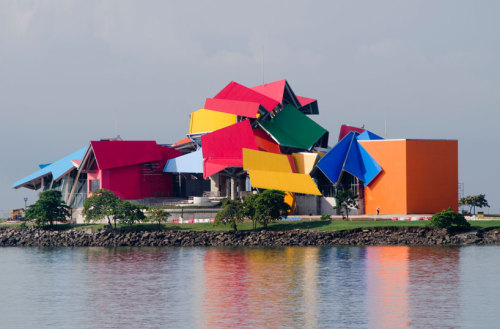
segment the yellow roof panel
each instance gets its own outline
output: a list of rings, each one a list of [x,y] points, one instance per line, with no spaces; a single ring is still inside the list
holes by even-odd
[[[316,153],[310,153],[302,152],[300,153],[294,153],[292,154],[294,161],[297,174],[298,173],[306,174],[310,174],[312,170],[320,158],[318,154]]]
[[[189,132],[190,134],[210,132],[229,126],[236,123],[237,119],[236,115],[232,114],[204,109],[201,109],[190,114],[190,128]]]
[[[250,179],[252,186],[258,188],[282,190],[283,191],[300,193],[318,195],[322,195],[313,180],[309,175],[303,174],[258,170],[249,170]]]
[[[268,152],[253,150],[243,148],[243,169],[248,170],[255,170],[272,171],[292,173],[293,171],[289,160],[287,156],[285,155]]]

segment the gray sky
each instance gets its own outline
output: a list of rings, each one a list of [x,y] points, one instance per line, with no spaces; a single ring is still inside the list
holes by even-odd
[[[262,58],[264,53],[264,80],[268,82],[286,78],[296,94],[319,99],[320,115],[313,118],[330,131],[332,146],[342,123],[361,125],[384,136],[384,120],[387,120],[387,138],[459,139],[459,181],[465,183],[465,194],[485,193],[492,207],[489,212],[500,212],[499,168],[500,162],[498,124],[500,117],[500,1],[332,1],[130,1],[126,0],[106,1],[0,1],[0,217],[10,209],[24,206],[23,197],[27,196],[31,204],[37,195],[26,189],[14,190],[10,188],[13,182],[37,170],[39,163],[52,162],[86,145],[91,140],[115,136],[115,121],[119,134],[126,139],[155,140],[161,143],[173,142],[186,136],[189,125],[189,113],[201,108],[206,97],[212,97],[232,79],[249,87],[263,83]]]

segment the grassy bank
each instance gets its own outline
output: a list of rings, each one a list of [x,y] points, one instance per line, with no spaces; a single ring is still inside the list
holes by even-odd
[[[424,227],[428,225],[428,221],[340,221],[319,220],[315,221],[302,221],[280,222],[282,221],[271,222],[268,226],[268,230],[277,231],[286,231],[298,229],[301,230],[311,230],[334,231],[347,230],[361,228],[384,227]],[[198,231],[231,231],[229,225],[225,226],[224,225],[214,226],[213,223],[179,224],[175,223],[161,224],[161,230]],[[54,227],[55,230],[67,230],[73,228],[79,230],[91,229],[95,230],[104,228],[104,224],[79,224],[75,225],[63,224],[59,224]],[[489,220],[487,221],[470,221],[472,229],[500,228],[500,220]],[[137,224],[131,227],[118,225],[118,228],[122,230],[141,231],[151,231],[160,229],[157,224]],[[238,223],[238,230],[251,230],[253,226],[251,222]],[[258,229],[263,228],[259,224]]]

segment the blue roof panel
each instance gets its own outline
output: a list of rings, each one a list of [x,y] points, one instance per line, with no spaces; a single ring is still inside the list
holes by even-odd
[[[367,186],[381,171],[381,167],[369,153],[362,147],[358,141],[361,136],[361,140],[372,139],[380,139],[382,138],[372,133],[360,134],[351,131],[324,156],[317,164],[317,166],[333,184],[337,184],[343,170],[358,178]]]
[[[354,140],[348,153],[345,162],[343,169],[359,179],[364,180],[365,173],[366,171],[362,159],[357,141]]]
[[[15,182],[12,186],[12,188],[17,188],[29,182],[52,173],[53,180],[56,180],[65,174],[74,167],[72,160],[81,160],[88,146],[86,146],[62,158],[55,162],[50,164],[31,174]]]
[[[378,140],[385,139],[367,130],[357,136],[356,138],[358,141],[361,140]]]
[[[198,148],[196,151],[168,160],[164,169],[163,172],[176,173],[203,173],[203,163],[202,148]]]
[[[317,166],[327,177],[332,183],[336,184],[339,178],[343,168],[345,160],[347,156],[354,137],[353,133],[349,133],[339,142],[324,156],[318,161]]]
[[[371,155],[367,152],[363,146],[358,143],[357,142],[358,145],[363,164],[365,168],[365,172],[363,180],[364,184],[364,186],[366,186],[382,171],[381,167]]]

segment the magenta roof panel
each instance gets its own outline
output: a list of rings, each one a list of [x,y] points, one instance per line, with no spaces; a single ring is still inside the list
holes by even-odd
[[[341,140],[352,131],[352,132],[356,132],[360,134],[364,132],[365,130],[365,129],[352,126],[343,124],[340,129],[339,138],[338,140],[340,141]]]
[[[156,161],[164,161],[182,154],[180,151],[157,145],[155,141],[92,141],[91,146],[98,165],[101,170],[128,166],[138,164]]]
[[[225,169],[231,167],[243,167],[243,160],[241,159],[219,158],[217,159],[205,159],[203,163],[203,168],[204,178],[209,177]]]
[[[260,108],[260,104],[255,102],[239,101],[223,99],[211,98],[207,98],[204,107],[205,109],[227,113],[233,114],[245,117],[256,118]]]
[[[245,120],[235,124],[201,136],[202,149],[204,161],[204,177],[212,176],[214,170],[220,171],[226,167],[242,166],[242,149],[245,148],[259,150],[255,140],[253,131],[249,120]],[[210,170],[206,170],[208,166],[213,165]]]
[[[316,99],[306,97],[302,96],[296,96],[299,101],[301,105],[301,106],[305,106],[317,101]]]
[[[259,103],[261,105],[268,111],[271,112],[279,103],[279,102],[269,97],[262,94],[242,85],[232,81],[222,90],[213,98],[218,99],[222,99],[238,101],[251,102]]]
[[[284,78],[283,80],[281,80],[265,84],[253,87],[251,89],[269,97],[281,103],[283,102],[283,98],[285,90],[285,86],[287,82]]]

